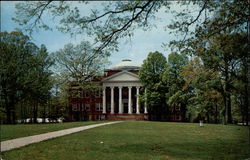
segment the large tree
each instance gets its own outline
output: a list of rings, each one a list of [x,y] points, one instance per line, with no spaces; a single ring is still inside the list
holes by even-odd
[[[76,34],[88,33],[88,35],[95,37],[96,42],[101,42],[101,45],[98,45],[100,50],[108,46],[116,46],[119,38],[133,35],[134,28],[140,27],[144,29],[150,29],[153,24],[151,23],[154,16],[159,10],[169,11],[174,5],[179,4],[187,7],[181,12],[176,12],[176,17],[170,25],[169,23],[169,28],[184,35],[184,39],[179,42],[179,46],[183,46],[184,42],[188,43],[195,38],[205,39],[206,36],[212,36],[225,30],[236,30],[243,29],[248,20],[248,1],[229,1],[225,0],[221,1],[208,1],[210,0],[195,1],[189,0],[191,1],[179,1],[175,2],[163,1],[134,1],[104,2],[103,7],[91,8],[91,12],[86,16],[86,12],[82,13],[81,7],[87,6],[94,2],[79,2],[79,5],[72,5],[66,1],[54,2],[56,1],[40,2],[32,2],[20,3],[16,5],[17,11],[17,16],[13,19],[25,27],[28,31],[33,31],[34,29],[43,28],[47,29],[52,27],[44,23],[43,18],[49,12],[52,18],[56,18],[59,22],[57,25],[60,30],[67,33]],[[194,14],[194,8],[198,10]],[[192,30],[192,24],[196,30]],[[186,45],[186,49],[191,47]]]
[[[16,123],[16,107],[18,103],[22,100],[37,100],[44,100],[49,93],[50,88],[52,87],[49,82],[49,78],[51,73],[48,67],[53,63],[48,57],[48,55],[43,46],[40,50],[34,43],[30,41],[29,37],[24,35],[20,32],[13,32],[11,33],[3,32],[0,33],[1,40],[0,45],[1,51],[0,60],[1,58],[0,69],[0,82],[1,104],[1,110],[6,116],[6,120],[3,121],[6,123]]]
[[[101,54],[95,54],[95,52],[90,43],[83,40],[80,44],[76,45],[71,44],[66,44],[63,49],[61,49],[53,54],[57,65],[57,72],[61,74],[67,81],[70,80],[75,81],[80,83],[87,82],[91,81],[94,77],[99,76],[103,73],[102,72],[108,63],[107,57]]]
[[[206,120],[206,122],[213,122],[218,123],[220,118],[220,114],[221,112],[225,118],[225,111],[222,105],[222,96],[221,92],[223,91],[223,87],[220,80],[219,73],[205,67],[200,58],[196,57],[196,58],[190,60],[188,65],[184,66],[181,74],[185,82],[185,86],[184,84],[183,90],[188,91],[189,96],[187,97],[188,99],[187,103],[188,107],[188,112],[190,120]]]
[[[166,100],[166,101],[171,108],[173,108],[177,106],[179,106],[183,112],[181,113],[183,114],[182,117],[185,117],[185,113],[187,101],[187,96],[188,98],[187,91],[185,90],[183,90],[184,84],[185,82],[181,74],[183,68],[188,62],[188,58],[186,55],[182,55],[175,53],[171,53],[168,57],[168,61],[167,66],[164,71],[162,75],[162,80],[164,85],[168,88],[168,92],[166,94],[165,92]]]
[[[82,99],[81,94],[83,90],[95,90],[99,89],[100,85],[96,83],[92,83],[93,80],[101,77],[105,68],[109,63],[105,54],[96,54],[95,49],[93,49],[90,43],[83,40],[80,44],[76,45],[71,44],[66,44],[63,49],[61,49],[53,54],[57,65],[57,71],[56,69],[57,74],[55,76],[55,90],[54,99],[57,103],[61,105],[62,108],[69,108],[68,101],[70,96],[75,95],[76,97]],[[79,103],[82,103],[81,99]]]
[[[93,43],[97,52],[105,49],[112,50],[117,49],[118,39],[122,37],[132,36],[134,30],[138,27],[142,27],[147,30],[150,25],[149,19],[154,17],[153,13],[155,13],[163,6],[168,7],[169,2],[165,1],[131,1],[103,2],[102,5],[104,7],[92,8],[88,16],[86,13],[82,13],[81,7],[90,7],[87,5],[95,3],[93,2],[78,2],[81,3],[76,5],[75,4],[73,8],[70,2],[64,1],[57,2],[53,1],[44,2],[40,2],[20,3],[16,5],[17,11],[17,16],[13,19],[19,23],[19,24],[24,26],[25,30],[31,32],[35,29],[42,28],[46,29],[50,29],[51,27],[44,23],[43,18],[46,13],[50,13],[51,17],[57,19],[58,21],[57,27],[60,31],[74,35],[80,34],[87,33],[87,35],[93,37],[95,42]]]
[[[148,55],[147,59],[143,62],[142,66],[139,71],[139,76],[140,80],[145,88],[146,92],[143,94],[143,98],[145,102],[146,101],[149,112],[150,117],[149,118],[153,120],[164,120],[164,116],[166,118],[168,109],[166,105],[166,102],[164,93],[166,93],[166,87],[163,85],[162,80],[162,73],[163,73],[167,63],[166,59],[163,54],[156,51],[157,52],[150,52]]]
[[[249,6],[249,1],[204,1],[203,14],[201,11],[197,18],[190,22],[188,22],[188,18],[189,14],[177,14],[176,18],[182,21],[177,21],[169,26],[172,29],[184,35],[184,39],[179,41],[175,40],[170,43],[171,46],[180,52],[201,57],[206,67],[220,72],[220,77],[223,84],[223,89],[221,93],[223,96],[228,124],[233,122],[231,111],[231,101],[232,91],[234,88],[232,83],[236,79],[238,79],[236,74],[242,63],[249,67],[249,56],[245,56],[249,53],[249,48],[247,49],[249,45],[249,36],[247,41],[247,31],[249,31],[249,9],[246,7]],[[244,92],[245,96],[244,104],[246,109],[246,113],[248,116],[248,107],[249,101],[247,89],[247,84],[243,90]],[[194,29],[190,31],[189,24],[194,24],[196,25]],[[247,74],[245,71],[244,81],[249,80],[249,75],[247,78]]]

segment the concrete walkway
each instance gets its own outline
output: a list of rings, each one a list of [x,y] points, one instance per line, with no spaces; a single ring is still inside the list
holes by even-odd
[[[122,122],[121,121],[117,121],[115,122],[111,122],[98,124],[90,125],[79,127],[73,128],[57,131],[46,133],[38,135],[31,136],[20,138],[9,140],[1,142],[1,151],[7,151],[12,149],[17,148],[30,144],[39,142],[53,138],[54,138],[66,135],[93,128],[102,126],[107,125],[118,123]]]

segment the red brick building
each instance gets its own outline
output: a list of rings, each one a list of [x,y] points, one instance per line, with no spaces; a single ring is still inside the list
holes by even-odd
[[[124,60],[114,67],[110,69],[105,70],[103,77],[96,78],[90,83],[98,86],[96,90],[80,90],[77,85],[72,85],[70,92],[72,93],[70,99],[70,109],[68,119],[73,121],[76,120],[114,120],[133,119],[142,120],[148,118],[148,113],[146,105],[139,100],[139,95],[145,91],[141,84],[138,76],[139,66],[134,65],[130,60]],[[180,108],[176,108],[171,111],[171,121],[179,121],[183,120],[183,119],[180,113]]]

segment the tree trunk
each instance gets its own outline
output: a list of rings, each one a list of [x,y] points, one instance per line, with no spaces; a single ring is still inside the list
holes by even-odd
[[[11,118],[11,111],[10,107],[11,109],[10,104],[7,104],[6,107],[6,112],[7,120],[7,124],[11,124],[12,123]]]
[[[225,92],[221,95],[223,96],[224,108],[225,110],[223,115],[224,117],[223,116],[224,121],[223,119],[224,122],[222,123],[227,124],[227,102]]]
[[[5,104],[6,114],[7,122],[5,123],[10,124],[11,124],[11,104],[9,103],[7,93],[5,87],[3,87],[3,91]]]
[[[20,108],[21,106],[21,118],[20,116],[21,120],[21,123],[24,123],[24,115],[23,102],[21,102],[20,106],[21,104]]]
[[[37,123],[37,117],[38,107],[38,103],[39,102],[35,101],[33,107],[33,123]]]
[[[227,123],[232,123],[232,119],[231,108],[231,96],[229,86],[229,74],[228,61],[227,57],[224,58],[225,64],[225,92],[226,98],[225,96],[226,100],[225,98],[226,102],[226,107]]]
[[[207,123],[210,123],[210,120],[209,113],[207,113]]]
[[[228,94],[228,105],[227,103],[228,107],[227,106],[228,110],[228,123],[232,124],[233,122],[232,114],[231,109],[231,94]]]
[[[11,116],[12,114],[12,124],[16,124],[16,116],[15,103],[12,103]]]
[[[215,103],[215,122],[217,125],[218,121],[218,111],[217,100]]]
[[[27,108],[27,104],[25,104],[24,111],[24,123],[27,123],[27,117],[28,119],[27,112],[28,114]]]
[[[245,115],[244,114],[241,116],[244,116],[246,121],[246,125],[248,126],[249,116],[249,98],[250,98],[249,96],[248,89],[250,89],[250,88],[248,88],[250,84],[249,85],[248,78],[250,78],[248,73],[247,62],[248,61],[244,59],[243,61],[244,65],[243,63],[244,67],[244,85],[245,83],[244,88],[244,103],[243,108]],[[249,61],[248,63],[250,64]]]
[[[47,122],[46,121],[46,105],[44,103],[43,108],[43,123]]]

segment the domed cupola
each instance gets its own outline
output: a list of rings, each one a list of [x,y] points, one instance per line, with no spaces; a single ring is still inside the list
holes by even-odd
[[[112,68],[110,69],[115,70],[138,70],[140,67],[132,63],[133,62],[129,59],[123,59],[122,62],[116,65]]]

